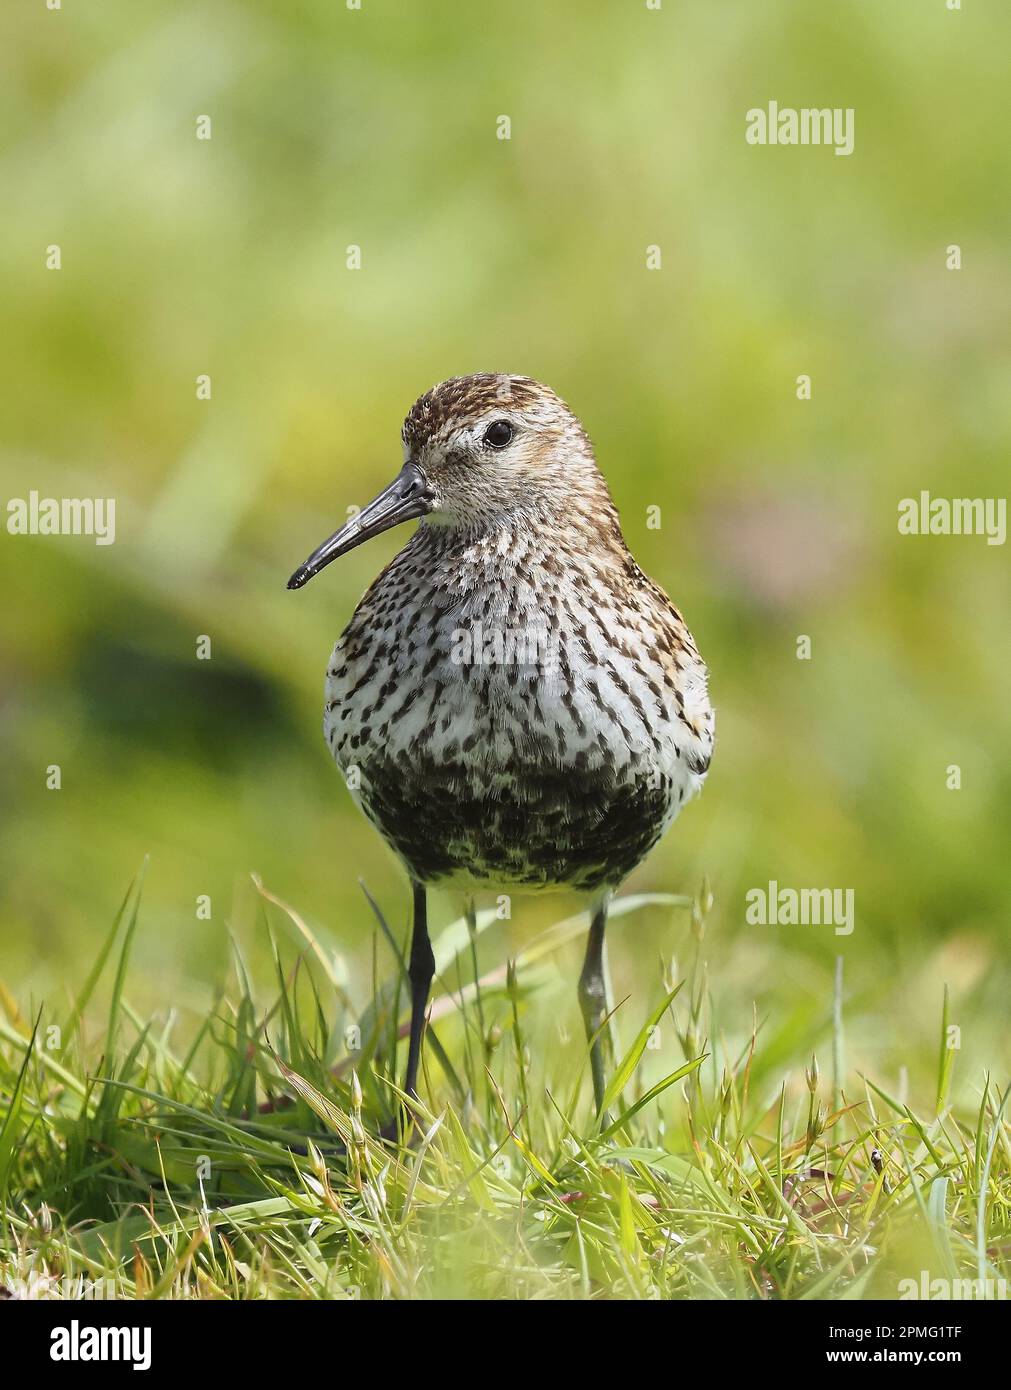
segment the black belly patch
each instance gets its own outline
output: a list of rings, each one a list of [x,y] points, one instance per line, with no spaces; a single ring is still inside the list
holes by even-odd
[[[565,886],[588,890],[617,885],[641,860],[661,835],[675,792],[671,777],[653,775],[619,783],[605,771],[552,766],[527,767],[509,775],[484,772],[457,760],[438,763],[404,751],[399,758],[370,759],[362,769],[361,801],[367,814],[394,847],[417,879],[428,884],[464,872],[492,885]]]

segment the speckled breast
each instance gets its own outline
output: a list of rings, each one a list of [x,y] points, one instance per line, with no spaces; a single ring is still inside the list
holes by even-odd
[[[324,733],[354,797],[419,882],[464,887],[568,887],[593,891],[618,884],[653,846],[686,800],[699,790],[708,767],[713,734],[703,667],[686,632],[663,645],[645,599],[606,609],[598,596],[576,584],[540,584],[534,601],[519,585],[473,587],[462,593],[405,562],[403,551],[369,591],[334,651],[327,679]]]

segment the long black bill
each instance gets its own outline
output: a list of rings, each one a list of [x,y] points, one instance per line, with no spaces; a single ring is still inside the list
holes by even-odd
[[[432,496],[423,473],[414,463],[408,462],[390,485],[333,535],[315,550],[288,580],[287,589],[298,589],[304,585],[329,563],[369,539],[405,521],[422,516],[431,509]]]

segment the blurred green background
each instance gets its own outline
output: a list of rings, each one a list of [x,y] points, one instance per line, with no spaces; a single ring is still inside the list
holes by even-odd
[[[943,0],[734,3],[410,4],[392,0],[215,3],[33,0],[0,19],[2,496],[115,496],[117,542],[2,536],[2,978],[24,1007],[75,991],[142,856],[152,856],[129,988],[134,1005],[199,1020],[229,964],[229,930],[266,967],[251,870],[344,948],[354,990],[368,996],[373,922],[356,882],[361,875],[398,929],[407,923],[408,886],[377,835],[354,809],[321,738],[322,681],[330,649],[366,584],[408,536],[401,530],[356,551],[302,593],[284,589],[294,565],[400,466],[399,423],[417,394],[445,376],[484,369],[528,373],[552,385],[585,421],[617,500],[631,550],[682,607],[711,669],[719,742],[707,789],[627,886],[690,893],[707,874],[716,896],[705,944],[719,1016],[730,1034],[798,1017],[817,1043],[828,1025],[834,956],[844,955],[849,1062],[886,1080],[932,1074],[943,982],[964,1035],[955,1088],[1008,1063],[1009,744],[1007,550],[977,537],[899,537],[896,504],[906,495],[1005,496],[1011,416],[1008,367],[1011,9],[1001,0],[948,11]],[[856,152],[748,146],[744,113],[775,98],[781,105],[855,108]],[[857,929],[747,927],[743,894],[768,883],[855,889]],[[656,977],[657,956],[686,950],[685,928],[657,910],[615,925],[611,958],[619,996]],[[485,948],[497,960],[574,903],[525,901]],[[197,920],[196,895],[212,896],[212,920]],[[62,765],[62,790],[45,789],[49,764]],[[811,374],[812,400],[796,399],[798,374]],[[213,660],[196,660],[198,635],[211,636]],[[453,901],[436,899],[436,924],[456,915]],[[811,636],[812,660],[796,659],[797,635]],[[963,269],[945,269],[951,243],[962,247]],[[45,269],[49,245],[61,246],[62,270]],[[961,766],[962,790],[946,789],[948,765]],[[362,269],[346,269],[348,245],[361,246]],[[199,115],[211,116],[212,139],[195,138]]]

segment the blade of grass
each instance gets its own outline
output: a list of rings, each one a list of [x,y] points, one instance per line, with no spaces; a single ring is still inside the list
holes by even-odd
[[[646,1048],[653,1029],[679,992],[683,984],[683,980],[664,997],[643,1026],[629,1050],[618,1064],[605,1090],[600,1109],[602,1116],[622,1092],[633,1074]]]

